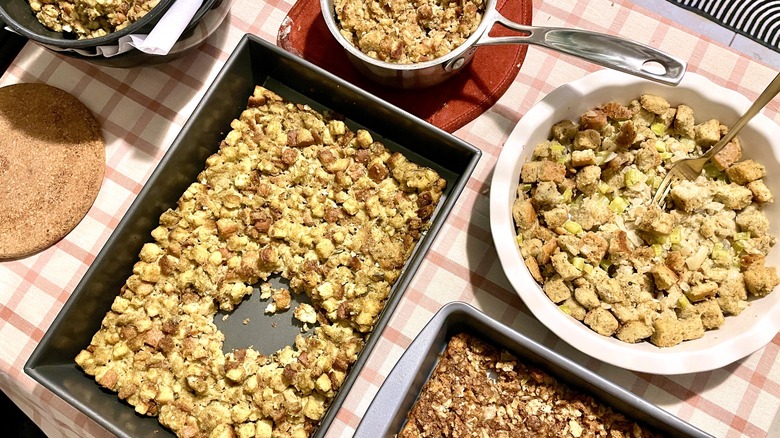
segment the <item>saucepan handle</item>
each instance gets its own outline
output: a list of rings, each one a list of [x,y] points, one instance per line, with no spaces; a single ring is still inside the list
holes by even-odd
[[[521,25],[506,18],[494,10],[484,18],[493,21],[474,46],[483,46],[501,44],[527,44],[539,46],[580,58],[599,65],[666,84],[677,85],[681,80],[686,70],[686,63],[678,58],[647,45],[623,38],[601,33],[577,29],[553,27],[544,27]],[[509,29],[523,33],[524,35],[495,37],[489,35],[490,29],[497,23]]]

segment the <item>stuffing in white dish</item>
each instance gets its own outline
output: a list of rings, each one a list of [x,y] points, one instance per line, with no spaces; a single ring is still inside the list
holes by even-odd
[[[587,111],[578,121],[563,120],[552,126],[550,139],[535,146],[532,159],[523,165],[513,212],[519,246],[527,267],[550,299],[564,311],[602,335],[630,343],[648,341],[661,348],[702,337],[706,330],[719,328],[727,315],[739,315],[751,297],[760,298],[770,293],[780,281],[775,267],[767,267],[764,259],[775,242],[761,205],[774,200],[764,181],[766,170],[760,163],[743,158],[739,140],[732,141],[714,157],[695,181],[683,181],[673,186],[664,209],[650,202],[658,186],[673,162],[700,155],[719,140],[728,128],[715,119],[696,122],[692,108],[682,104],[674,108],[662,96],[643,95],[626,105],[613,101]]]

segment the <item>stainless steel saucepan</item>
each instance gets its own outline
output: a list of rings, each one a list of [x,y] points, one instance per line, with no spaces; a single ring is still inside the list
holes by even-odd
[[[369,78],[383,85],[403,89],[428,87],[441,83],[462,69],[468,64],[479,47],[500,44],[529,44],[543,47],[583,59],[599,65],[655,81],[672,85],[679,84],[686,69],[686,63],[678,58],[649,46],[619,37],[579,29],[530,26],[518,24],[506,18],[496,10],[496,0],[487,0],[483,18],[475,32],[461,45],[446,55],[430,61],[410,64],[399,64],[386,62],[370,57],[358,49],[339,32],[333,0],[320,0],[323,16],[330,32],[345,50],[349,59],[358,70]],[[491,37],[489,33],[496,23],[522,34],[517,36]]]

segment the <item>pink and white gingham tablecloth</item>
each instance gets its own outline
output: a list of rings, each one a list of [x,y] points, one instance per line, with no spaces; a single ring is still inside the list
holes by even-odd
[[[0,81],[0,86],[20,82],[42,82],[65,89],[79,98],[96,114],[106,136],[106,175],[99,196],[86,217],[67,237],[49,249],[22,260],[0,263],[0,387],[51,437],[108,436],[106,431],[23,373],[24,364],[84,274],[242,36],[250,32],[272,42],[293,0],[235,0],[223,25],[196,51],[163,66],[124,69],[101,67],[53,54],[29,42]],[[490,174],[504,142],[518,120],[534,104],[553,89],[599,68],[586,62],[531,46],[518,77],[495,106],[454,134],[483,150],[483,157],[377,345],[329,431],[329,437],[351,436],[380,385],[412,340],[443,304],[457,300],[466,302],[563,353],[705,431],[719,437],[766,436],[780,405],[780,363],[777,359],[780,337],[745,359],[715,371],[681,376],[660,376],[631,372],[598,362],[564,344],[532,317],[509,285],[496,256],[489,228],[488,205]],[[683,29],[674,23],[625,0],[534,0],[534,24],[581,28],[623,36],[660,48],[689,61],[689,69],[753,99],[775,75],[773,70],[719,44]],[[780,122],[776,101],[763,110],[768,117]]]

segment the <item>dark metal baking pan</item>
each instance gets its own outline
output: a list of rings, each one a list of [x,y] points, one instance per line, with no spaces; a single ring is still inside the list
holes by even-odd
[[[383,383],[357,428],[355,437],[382,437],[395,436],[401,429],[424,385],[432,373],[442,352],[453,335],[463,332],[468,333],[496,347],[512,352],[517,358],[546,371],[561,382],[592,396],[632,419],[654,429],[663,436],[678,437],[712,437],[710,435],[600,376],[493,319],[468,304],[456,302],[446,305],[436,314],[411,344]]]
[[[243,111],[255,85],[262,85],[290,100],[332,110],[345,116],[349,126],[367,128],[389,148],[406,153],[412,161],[431,166],[447,179],[448,185],[439,207],[432,218],[431,228],[419,243],[393,288],[373,332],[314,436],[324,435],[414,274],[482,154],[478,149],[427,123],[252,35],[245,35],[147,182],[50,327],[26,364],[25,372],[44,386],[119,437],[173,436],[153,418],[140,416],[114,393],[104,390],[76,366],[74,359],[80,350],[87,346],[125,280],[130,275],[142,245],[151,240],[150,231],[157,225],[162,212],[171,207],[203,168],[206,158],[214,152],[230,128],[230,122]],[[265,318],[261,307],[253,312],[251,325],[235,324],[246,316],[233,314],[224,322],[218,313],[215,322],[226,336],[226,347],[253,346],[260,351],[274,352],[284,340],[290,345],[302,328],[292,323],[291,311],[274,316],[276,321],[253,322]],[[257,300],[252,299],[238,307],[240,312],[245,305]]]

